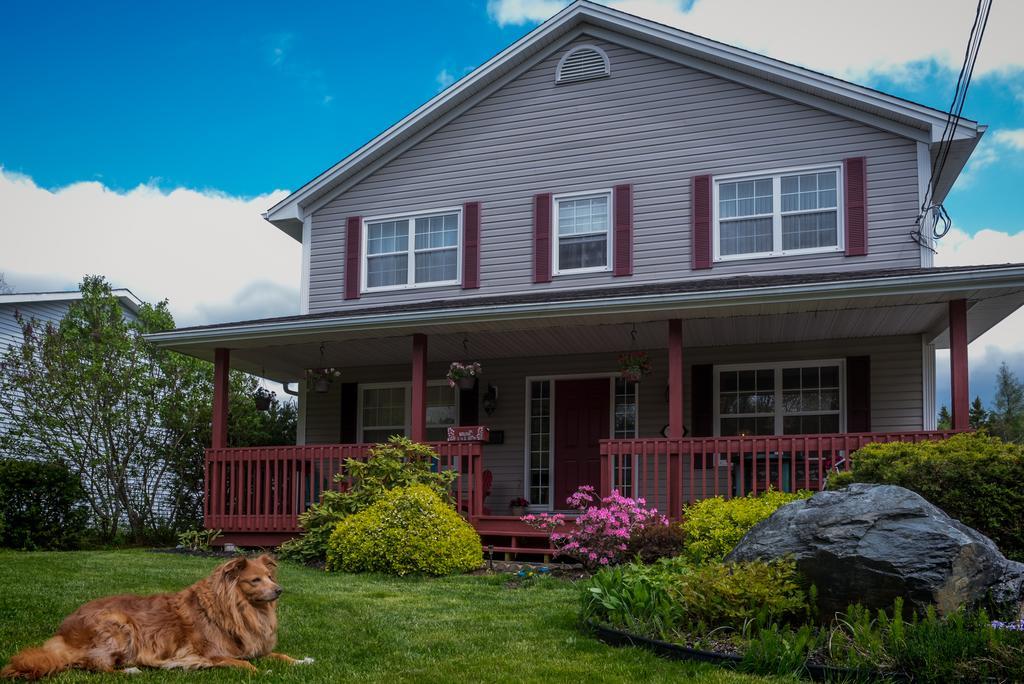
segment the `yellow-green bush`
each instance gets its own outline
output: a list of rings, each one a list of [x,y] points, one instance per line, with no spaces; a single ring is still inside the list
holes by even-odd
[[[481,566],[483,561],[482,548],[478,533],[435,491],[427,485],[413,485],[384,492],[379,499],[362,511],[346,517],[339,522],[330,537],[327,547],[327,569],[351,572],[381,572],[398,575],[417,574],[444,575],[470,571]]]
[[[914,491],[958,520],[990,537],[1008,557],[1024,561],[1024,447],[981,433],[965,433],[940,441],[873,443],[859,449],[852,457],[852,471],[829,476],[829,488],[836,489],[855,481],[898,485]]]
[[[694,561],[700,563],[721,560],[742,538],[753,526],[767,518],[781,506],[796,500],[809,497],[812,493],[804,491],[792,494],[770,490],[757,496],[749,495],[728,500],[720,496],[703,500],[684,509],[682,526],[687,536],[686,553]]]

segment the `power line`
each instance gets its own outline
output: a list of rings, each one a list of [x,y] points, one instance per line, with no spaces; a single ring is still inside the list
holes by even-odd
[[[932,250],[929,241],[941,239],[948,233],[952,225],[952,220],[942,203],[933,203],[936,185],[941,176],[948,159],[954,138],[961,119],[968,89],[970,84],[991,9],[992,0],[979,0],[962,64],[941,138],[929,181],[916,223],[915,229],[911,233],[912,238],[921,245]],[[931,227],[929,239],[924,237],[923,229],[927,222]]]

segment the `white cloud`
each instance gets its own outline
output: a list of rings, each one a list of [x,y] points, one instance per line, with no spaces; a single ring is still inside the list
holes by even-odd
[[[992,132],[993,141],[1002,146],[1010,148],[1016,151],[1024,151],[1024,129],[1005,129]]]
[[[456,79],[448,70],[447,68],[443,68],[436,76],[436,81],[438,85],[438,91],[444,90],[454,83]]]
[[[862,0],[858,2],[809,3],[805,0],[775,0],[771,2],[752,2],[748,0],[697,0],[690,5],[682,0],[610,0],[606,5],[707,37],[846,78],[861,79],[872,73],[883,73],[895,77],[912,78],[921,70],[918,63],[933,61],[958,73],[976,8],[975,0]],[[1024,68],[1024,50],[1020,50],[1019,27],[1024,24],[1024,2],[996,2],[993,6],[975,72],[979,76],[994,72]],[[549,0],[491,0],[487,7],[492,18],[501,25],[530,23],[547,19],[568,3]]]
[[[282,190],[248,199],[181,188],[166,192],[145,184],[126,192],[116,192],[97,182],[79,182],[53,191],[37,186],[31,178],[0,169],[0,206],[4,206],[0,242],[0,272],[5,272],[8,282],[20,291],[73,288],[85,274],[103,274],[117,287],[126,287],[145,300],[154,302],[167,297],[178,324],[185,325],[297,313],[301,245],[263,220],[259,214],[287,194]]]

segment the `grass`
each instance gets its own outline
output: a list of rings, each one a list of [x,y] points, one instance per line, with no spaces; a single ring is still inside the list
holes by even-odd
[[[547,578],[520,588],[508,589],[502,576],[462,576],[442,579],[398,578],[370,575],[330,574],[283,563],[279,575],[285,590],[280,606],[279,650],[297,657],[313,656],[317,663],[299,668],[264,659],[256,663],[267,678],[297,682],[552,682],[575,681],[610,682],[776,682],[784,680],[744,676],[713,666],[663,660],[641,649],[609,647],[576,630],[576,588],[566,581]],[[151,593],[177,590],[208,574],[217,560],[135,551],[48,553],[0,552],[0,661],[5,662],[18,648],[40,642],[53,633],[63,617],[88,600],[112,593]],[[233,670],[213,670],[196,673],[148,671],[130,681],[251,681],[255,676]],[[124,675],[108,676],[76,672],[59,675],[54,681],[75,682],[125,681]]]

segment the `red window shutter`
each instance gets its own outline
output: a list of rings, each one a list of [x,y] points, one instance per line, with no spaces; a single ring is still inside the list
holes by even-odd
[[[692,225],[692,266],[694,270],[703,269],[708,269],[712,267],[712,208],[711,175],[701,175],[693,178],[691,203]]]
[[[847,419],[846,428],[847,432],[871,432],[871,407],[870,356],[856,356],[846,358],[846,407]]]
[[[480,228],[481,208],[479,202],[469,202],[464,204],[463,213],[463,232],[464,236],[463,255],[463,267],[462,284],[463,289],[475,289],[480,287]]]
[[[345,242],[345,261],[344,298],[347,300],[360,298],[360,282],[361,240],[362,219],[358,216],[347,217],[347,226]]]
[[[534,283],[546,283],[551,281],[551,225],[552,195],[548,193],[534,195]]]
[[[614,186],[614,276],[629,276],[633,274],[633,194],[631,184]]]
[[[690,380],[691,390],[692,429],[690,431],[690,436],[697,437],[709,437],[714,435],[714,407],[716,399],[714,395],[714,375],[713,364],[699,364],[691,366],[691,376]]]
[[[846,256],[862,256],[868,254],[867,216],[866,157],[856,157],[844,159],[844,170],[845,182],[844,189]]]

